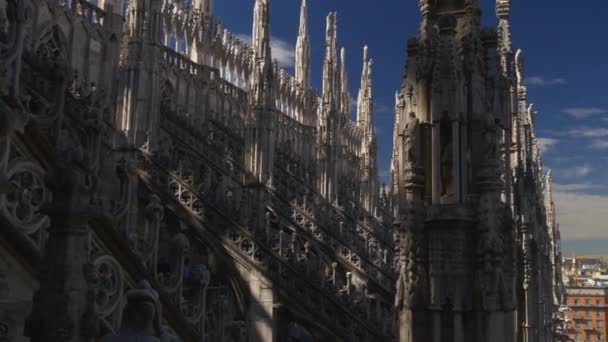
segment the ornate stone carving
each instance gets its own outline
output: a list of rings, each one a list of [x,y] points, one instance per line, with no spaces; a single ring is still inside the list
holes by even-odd
[[[118,262],[113,257],[105,255],[96,258],[93,263],[93,268],[95,283],[95,312],[101,317],[106,317],[115,311],[121,302],[122,295],[124,288],[124,281],[121,268]]]
[[[403,133],[404,139],[405,161],[410,164],[414,165],[418,164],[419,160],[420,136],[420,122],[415,113],[410,111]]]

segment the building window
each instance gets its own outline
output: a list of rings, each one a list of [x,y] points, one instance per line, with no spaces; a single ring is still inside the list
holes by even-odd
[[[586,305],[589,305],[590,304],[590,300],[588,299],[586,299],[585,302]]]
[[[578,304],[578,300],[576,299],[574,299],[574,304],[577,305]]]
[[[603,321],[597,321],[596,324],[597,328],[599,329],[603,328]]]

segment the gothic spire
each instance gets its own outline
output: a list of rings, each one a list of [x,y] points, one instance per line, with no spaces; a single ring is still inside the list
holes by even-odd
[[[326,50],[323,71],[323,105],[332,109],[337,109],[336,97],[337,85],[339,80],[337,76],[338,67],[337,52],[337,24],[336,13],[331,13],[327,16],[326,29]]]
[[[519,96],[521,101],[527,101],[527,88],[524,81],[524,63],[523,50],[518,49],[515,55],[516,75],[516,79],[518,90]]]
[[[297,80],[304,89],[310,87],[310,61],[311,57],[310,46],[310,39],[308,29],[307,0],[302,0],[300,16],[300,23],[296,46],[295,76]]]
[[[547,200],[551,203],[553,202],[552,189],[552,172],[553,171],[549,170],[545,178],[546,182],[546,186],[545,184],[547,195]]]
[[[273,91],[272,91],[274,76],[274,70],[271,58],[270,35],[270,0],[256,0],[254,8],[254,12],[252,36],[252,40],[255,62],[255,69],[251,84],[252,88],[253,106],[262,107],[269,109],[273,107]]]
[[[348,88],[348,80],[346,68],[346,51],[344,47],[342,47],[340,53],[341,53],[340,76],[340,98],[339,100],[341,108],[341,114],[349,116],[350,112],[350,94]]]
[[[256,0],[254,7],[254,12],[252,36],[252,43],[256,58],[260,59],[264,58],[269,60],[271,59],[270,38],[270,0]]]
[[[373,103],[372,76],[372,71],[373,61],[369,58],[368,47],[365,45],[363,52],[363,63],[361,81],[358,97],[357,120],[358,125],[364,128],[366,136],[371,140],[373,139],[374,130],[373,129],[374,124]]]
[[[500,42],[500,47],[501,51],[506,52],[511,52],[511,38],[510,25],[509,20],[511,12],[511,0],[496,0],[496,14],[499,20],[499,27],[498,29]]]

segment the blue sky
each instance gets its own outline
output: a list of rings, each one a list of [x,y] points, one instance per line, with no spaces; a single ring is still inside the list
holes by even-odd
[[[608,166],[608,30],[605,23],[608,1],[583,1],[513,0],[512,28],[514,47],[524,49],[530,102],[534,103],[537,110],[537,134],[545,145],[543,156],[545,167],[553,170],[557,210],[564,240],[570,240],[566,245],[591,253],[608,253],[608,179],[605,175]],[[359,85],[363,45],[368,44],[374,63],[374,88],[376,103],[376,124],[379,137],[379,164],[382,175],[387,179],[392,140],[394,94],[400,84],[406,60],[405,45],[408,38],[417,33],[419,21],[418,0],[308,0],[313,63],[312,68],[313,87],[320,89],[324,48],[325,18],[330,11],[338,12],[339,43],[346,48],[351,95],[355,96]],[[275,46],[273,52],[293,75],[293,49],[297,36],[300,0],[272,0],[271,17],[271,30]],[[224,27],[239,35],[250,35],[254,0],[216,0],[215,15],[221,18]],[[485,25],[496,26],[493,0],[482,0]]]

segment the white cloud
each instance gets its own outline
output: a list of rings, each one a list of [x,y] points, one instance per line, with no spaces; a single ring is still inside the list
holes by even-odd
[[[280,67],[285,68],[289,68],[295,66],[295,46],[292,44],[286,41],[276,37],[271,37],[271,48],[272,58],[277,60]],[[251,45],[252,36],[249,34],[238,34],[237,38]]]
[[[598,137],[608,137],[608,128],[596,128],[582,127],[580,128],[573,129],[569,131],[568,130],[568,135],[575,137],[600,138]]]
[[[383,114],[387,115],[394,114],[394,109],[390,106],[389,106],[382,104],[377,104],[375,107],[375,113],[378,114]]]
[[[560,225],[563,239],[573,239],[604,238],[608,237],[608,229],[606,229],[606,222],[608,222],[608,210],[606,210],[606,203],[608,203],[608,195],[594,195],[563,191],[556,191],[553,196],[556,208],[557,221]]]
[[[537,138],[537,143],[538,141],[542,153],[546,153],[550,150],[557,144],[559,143],[559,139],[549,138]]]
[[[525,78],[525,82],[529,85],[536,86],[545,86],[558,85],[562,85],[567,83],[566,79],[562,78],[553,78],[549,79],[537,76],[533,77]]]
[[[592,169],[591,167],[587,165],[582,165],[584,166],[580,166],[576,167],[573,169],[575,176],[579,177],[583,177],[588,175],[591,173]]]
[[[565,113],[576,118],[585,118],[596,115],[604,114],[608,113],[608,109],[604,109],[596,107],[577,107],[573,108],[568,108],[564,109]]]
[[[608,140],[604,140],[596,139],[591,143],[590,147],[594,149],[599,149],[604,150],[608,149]]]
[[[561,178],[571,179],[574,178],[581,178],[587,176],[591,173],[593,169],[588,165],[579,165],[581,166],[577,166],[560,169],[556,169],[555,172]]]
[[[582,192],[590,190],[593,190],[604,186],[600,186],[593,184],[586,183],[582,183],[564,184],[554,183],[552,186],[554,191],[561,192]]]
[[[288,42],[274,37],[271,40],[272,57],[276,59],[281,67],[293,67],[295,64],[295,47]]]

